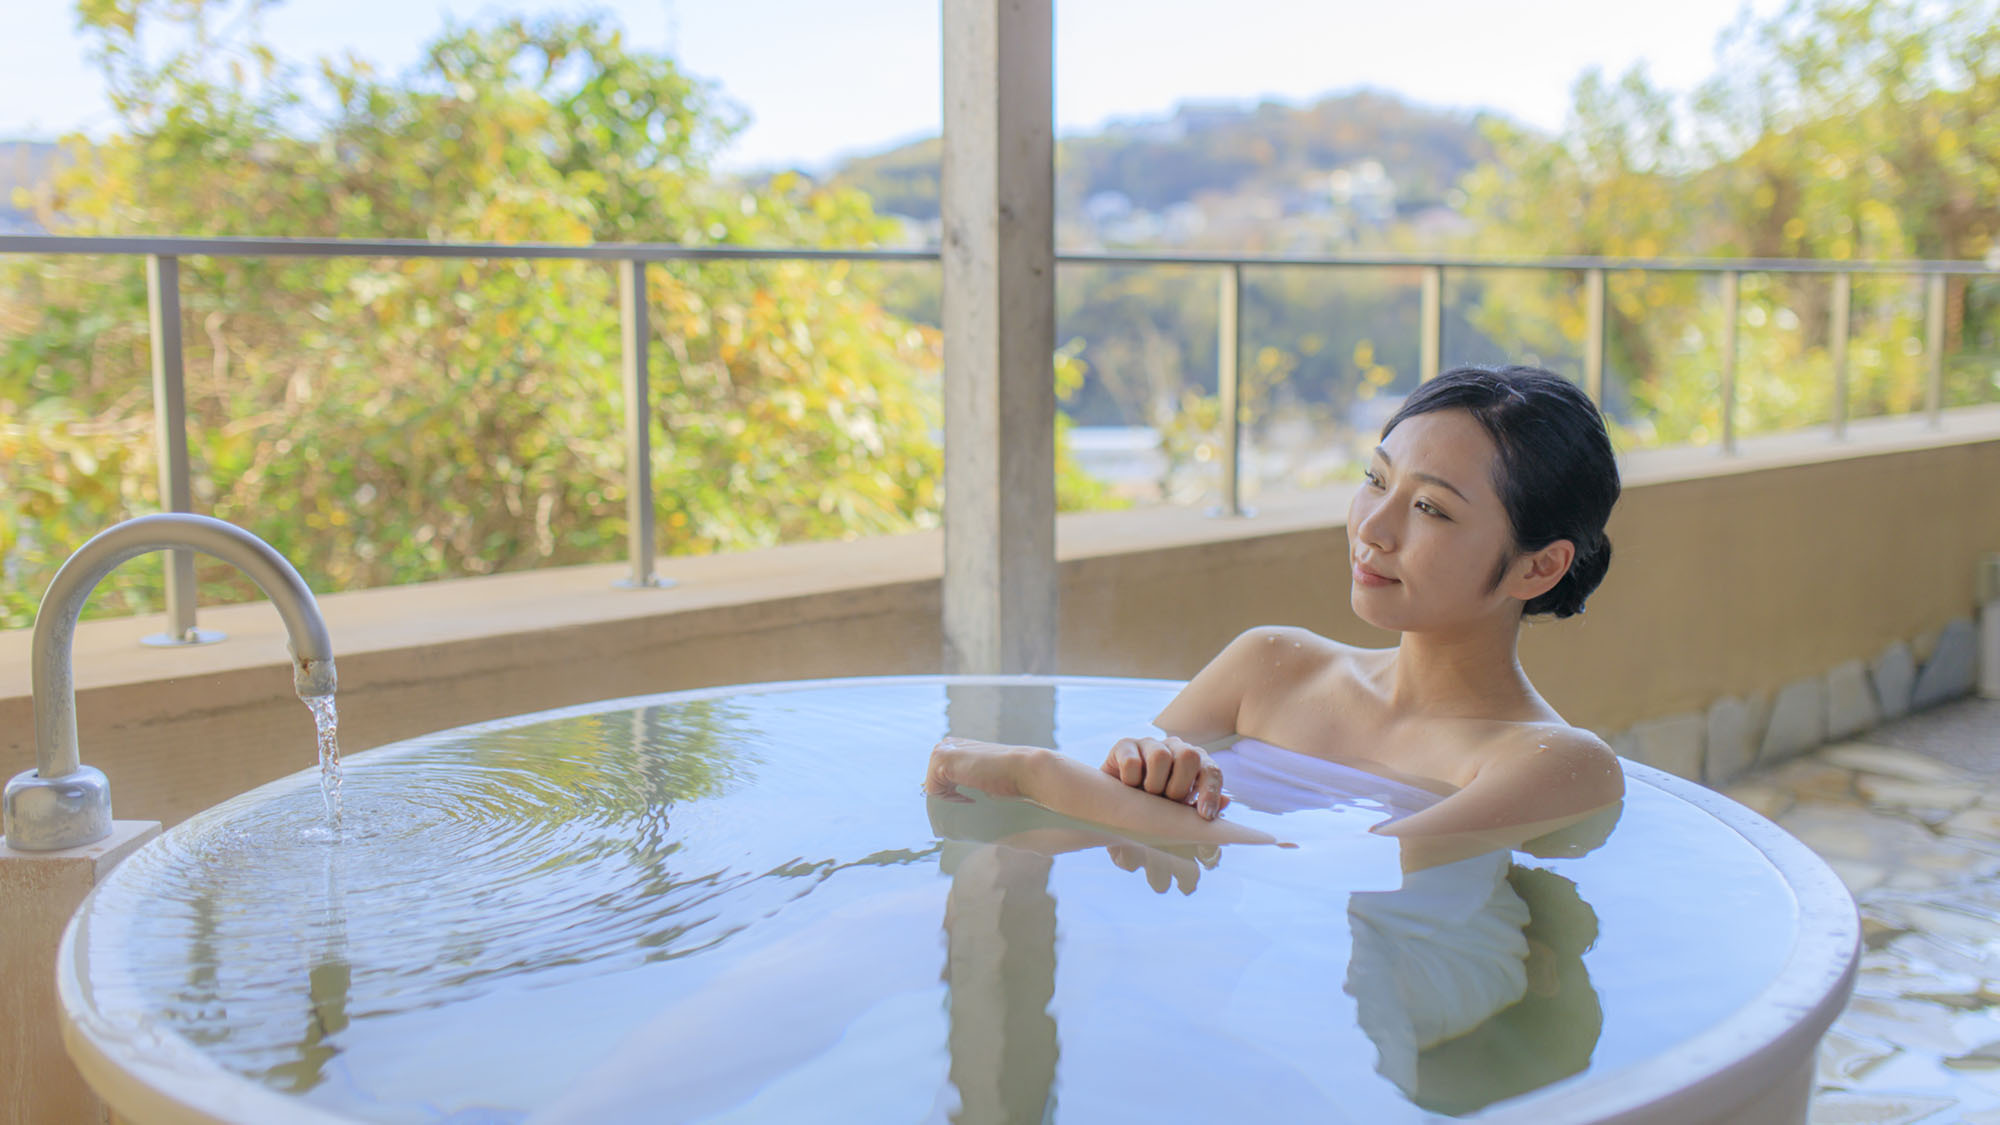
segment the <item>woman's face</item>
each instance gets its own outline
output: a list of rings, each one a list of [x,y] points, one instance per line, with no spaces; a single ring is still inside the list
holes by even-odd
[[[1453,409],[1415,415],[1400,422],[1375,451],[1363,483],[1351,502],[1347,526],[1352,608],[1364,621],[1394,631],[1447,629],[1502,615],[1518,616],[1519,601],[1509,596],[1506,583],[1494,584],[1501,565],[1515,556],[1512,528],[1494,482],[1499,453],[1485,430],[1468,412]]]

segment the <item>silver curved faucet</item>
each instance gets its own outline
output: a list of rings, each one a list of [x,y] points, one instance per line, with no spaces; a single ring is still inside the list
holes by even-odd
[[[74,633],[85,601],[104,576],[128,559],[153,551],[180,548],[212,555],[240,568],[274,603],[288,631],[296,690],[302,698],[333,695],[337,681],[330,639],[313,595],[294,567],[262,539],[225,521],[184,513],[164,513],[125,520],[90,539],[63,564],[41,601],[32,642],[32,687],[37,739],[37,767],[8,781],[1,804],[7,846],[16,850],[43,851],[87,845],[111,834],[112,822],[108,783],[102,771],[79,763],[72,658]]]

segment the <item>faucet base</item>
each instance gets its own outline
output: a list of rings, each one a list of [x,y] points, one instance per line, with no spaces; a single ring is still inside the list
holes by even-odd
[[[181,647],[210,644],[225,640],[228,635],[220,631],[197,628],[191,628],[184,634],[161,633],[150,634],[142,638],[141,643],[150,647]]]
[[[0,810],[7,846],[18,851],[48,851],[84,846],[102,840],[113,831],[108,779],[95,767],[84,765],[56,778],[42,778],[35,769],[17,775],[6,784]]]

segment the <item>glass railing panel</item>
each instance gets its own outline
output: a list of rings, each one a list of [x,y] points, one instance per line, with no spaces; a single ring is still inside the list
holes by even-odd
[[[70,553],[92,534],[123,519],[159,508],[143,258],[125,255],[0,255],[0,629],[31,626],[40,596]],[[127,615],[158,607],[164,583],[159,565],[125,567],[96,590],[87,607],[94,616]]]
[[[1744,437],[1831,425],[1833,409],[1834,371],[1830,342],[1832,285],[1829,278],[1817,274],[1752,272],[1741,275],[1739,319],[1737,327],[1737,432]]]
[[[191,257],[183,261],[181,289],[194,508],[253,530],[293,561],[316,590],[327,592],[619,559],[624,525],[617,287],[610,263],[464,259]],[[204,604],[255,597],[229,567],[200,567]]]
[[[1947,408],[2000,403],[2000,276],[1965,276],[1954,279],[1948,293],[1946,316],[1947,343],[1944,372],[1943,406]]]
[[[1926,373],[1925,308],[1926,285],[1922,277],[1904,274],[1863,274],[1855,276],[1850,344],[1850,416],[1855,419],[1915,414],[1924,410]]]
[[[1063,440],[1070,460],[1058,473],[1070,477],[1070,507],[1216,503],[1220,494],[1224,448],[1218,386],[1219,291],[1230,271],[1225,267],[1104,265],[1067,262],[1058,268],[1056,293],[1059,409],[1069,420]]]

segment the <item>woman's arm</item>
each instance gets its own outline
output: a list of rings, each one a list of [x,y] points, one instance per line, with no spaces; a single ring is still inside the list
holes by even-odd
[[[962,784],[998,797],[1021,796],[1060,814],[1104,826],[1134,838],[1166,842],[1217,843],[1274,843],[1273,836],[1224,821],[1204,819],[1190,806],[1126,786],[1120,780],[1056,751],[1037,747],[1010,746],[947,738],[932,751],[925,789],[938,796],[950,794]]]
[[[1573,728],[1553,733],[1539,732],[1485,768],[1464,788],[1427,809],[1375,829],[1378,833],[1402,839],[1405,868],[1413,870],[1504,847],[1510,848],[1578,822],[1623,799],[1624,776],[1614,753],[1594,735]]]

